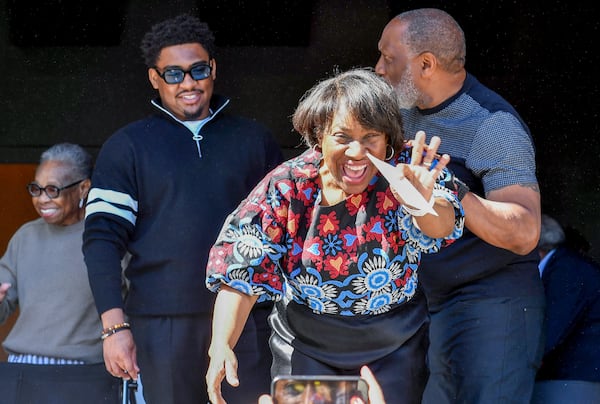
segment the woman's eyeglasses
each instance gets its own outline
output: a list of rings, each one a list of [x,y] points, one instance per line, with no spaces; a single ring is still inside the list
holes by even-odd
[[[189,70],[185,70],[180,67],[168,67],[161,73],[156,67],[152,67],[164,81],[168,84],[177,84],[183,82],[186,74],[189,74],[194,81],[203,80],[209,77],[211,73],[212,66],[204,62],[193,64]]]
[[[41,186],[35,183],[29,183],[26,187],[29,193],[33,197],[39,197],[43,190],[50,199],[54,199],[59,197],[61,191],[72,187],[80,183],[86,179],[82,179],[68,185],[62,187],[58,187],[53,185],[49,185],[45,187],[41,187]]]

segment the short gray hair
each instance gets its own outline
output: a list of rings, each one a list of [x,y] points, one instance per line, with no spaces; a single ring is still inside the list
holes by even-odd
[[[75,181],[75,180],[91,178],[93,167],[93,157],[82,147],[76,144],[68,143],[60,143],[52,146],[41,154],[40,160],[40,164],[50,161],[59,161],[71,167],[72,169],[68,175],[72,177],[70,180]]]
[[[404,12],[394,17],[397,21],[406,25],[404,40],[405,44],[413,54],[417,55],[424,52],[431,52],[438,60],[442,68],[449,72],[456,72],[464,67],[466,60],[466,42],[463,30],[454,18],[445,11],[434,8],[422,8]]]

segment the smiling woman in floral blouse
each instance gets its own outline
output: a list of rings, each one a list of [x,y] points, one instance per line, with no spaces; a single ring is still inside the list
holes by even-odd
[[[212,403],[224,403],[219,387],[225,376],[230,384],[237,385],[236,358],[232,351],[250,309],[256,301],[271,299],[277,302],[270,321],[273,332],[270,343],[274,358],[272,375],[359,374],[361,365],[368,364],[382,386],[387,402],[419,403],[426,378],[425,360],[428,319],[425,299],[417,286],[417,274],[421,254],[437,252],[462,234],[464,218],[451,173],[445,168],[450,157],[435,155],[441,140],[435,136],[429,145],[424,144],[424,134],[419,134],[409,146],[404,140],[399,107],[391,87],[369,69],[354,69],[318,83],[303,96],[293,118],[294,126],[310,147],[305,153],[284,163],[269,174],[228,218],[210,254],[207,272],[207,287],[218,292],[213,319],[213,334],[210,352],[211,360],[206,379]],[[394,191],[369,158],[369,154],[394,166],[396,177],[408,179],[429,204],[430,208],[419,208],[406,204],[406,193]]]

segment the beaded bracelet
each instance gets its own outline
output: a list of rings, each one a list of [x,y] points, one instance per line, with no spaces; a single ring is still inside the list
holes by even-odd
[[[122,330],[130,329],[130,324],[126,322],[124,322],[112,326],[108,328],[103,329],[102,332],[101,336],[101,340],[103,340],[112,335]]]
[[[119,323],[107,328],[103,329],[102,332],[102,333],[106,333],[111,331],[114,330],[122,328],[130,328],[130,324],[127,322],[122,322],[124,323]]]

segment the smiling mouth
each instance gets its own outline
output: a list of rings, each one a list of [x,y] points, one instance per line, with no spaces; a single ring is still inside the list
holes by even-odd
[[[199,91],[195,91],[193,92],[189,92],[182,94],[179,95],[179,97],[185,101],[190,102],[194,102],[201,98],[202,94],[203,93]]]
[[[349,178],[354,180],[358,180],[362,178],[366,172],[368,165],[366,164],[362,164],[356,165],[352,164],[345,164],[343,167],[343,171],[345,176]]]

